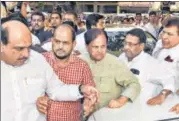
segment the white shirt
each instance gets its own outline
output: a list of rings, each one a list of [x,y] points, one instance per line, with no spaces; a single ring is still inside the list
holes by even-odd
[[[47,51],[52,51],[52,41],[49,41],[47,42],[41,46],[41,47]]]
[[[171,92],[175,92],[175,86],[174,88],[175,82],[172,73],[170,73],[170,71],[165,68],[165,65],[161,64],[160,61],[159,61],[148,54],[144,52],[142,52],[131,61],[129,63],[128,60],[125,54],[123,52],[119,58],[119,59],[123,61],[127,64],[130,69],[135,69],[139,71],[139,75],[134,74],[138,77],[138,78],[142,88],[140,97],[141,96],[142,96],[141,99],[146,101],[147,100],[157,95],[161,90],[162,89],[167,89],[173,91]]]
[[[178,88],[179,90],[179,44],[176,46],[172,48],[168,49],[162,48],[162,42],[160,39],[157,43],[155,48],[153,52],[153,56],[162,62],[169,66],[171,66],[172,70],[173,73],[176,74],[176,77],[175,77],[177,81],[176,82],[176,88]],[[169,62],[165,61],[165,58],[168,56],[170,56],[173,61],[174,62]]]
[[[87,53],[87,48],[86,47],[84,35],[86,31],[76,36],[76,45],[74,49],[74,50],[78,50],[81,54]]]
[[[38,37],[31,33],[32,39],[32,45],[40,44],[39,45],[41,44],[39,39],[38,38]]]
[[[144,25],[142,21],[138,24],[136,22],[131,25],[133,25],[139,27],[143,27]]]
[[[17,67],[13,67],[9,65],[2,61],[1,62],[1,121],[46,121],[46,117],[38,112],[37,108],[36,107],[36,101],[38,97],[43,96],[47,94],[51,99],[61,101],[75,101],[80,98],[82,97],[79,93],[78,89],[78,85],[66,85],[61,81],[58,78],[51,67],[46,61],[44,57],[40,54],[31,50],[30,57],[23,66]]]
[[[144,27],[146,30],[147,31],[152,34],[155,38],[158,38],[158,34],[153,25],[149,22],[150,23],[147,23]]]

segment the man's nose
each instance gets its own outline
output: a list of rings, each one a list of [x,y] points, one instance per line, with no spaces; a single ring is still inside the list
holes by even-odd
[[[30,50],[26,48],[25,50],[24,48],[23,55],[24,57],[28,58],[29,56]]]
[[[60,49],[63,48],[63,43],[61,42],[60,41],[59,46]]]
[[[124,46],[124,50],[126,50],[130,48],[128,44],[125,44]]]

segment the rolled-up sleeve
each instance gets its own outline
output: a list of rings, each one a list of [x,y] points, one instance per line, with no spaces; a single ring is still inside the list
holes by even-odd
[[[124,87],[124,90],[121,95],[124,96],[128,97],[131,101],[134,101],[139,94],[141,89],[141,87],[139,83],[137,78],[133,75],[124,63],[120,63],[119,67],[117,68],[119,68],[116,72],[116,79],[117,83],[123,87]]]
[[[165,89],[169,90],[174,93],[176,91],[175,87],[176,83],[175,85],[176,80],[175,75],[176,75],[173,71],[172,67],[165,63],[161,63],[160,61],[155,61],[154,63],[153,61],[153,66],[150,68],[152,68],[151,71],[149,78],[150,77],[149,81],[150,79],[150,82],[160,84],[162,85],[163,89]]]

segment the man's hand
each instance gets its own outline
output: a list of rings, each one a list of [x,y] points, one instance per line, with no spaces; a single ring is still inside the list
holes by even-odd
[[[99,92],[95,87],[83,85],[81,86],[81,90],[83,93],[85,98],[89,98],[90,100],[94,100],[95,98],[96,102],[94,103],[98,103],[99,101]]]
[[[177,104],[168,111],[172,112],[176,112],[176,114],[179,114],[179,104]]]
[[[128,98],[124,96],[120,97],[119,99],[115,100],[113,99],[109,102],[108,107],[111,108],[119,108],[126,104],[128,100]]]
[[[86,98],[85,97],[83,106],[84,110],[84,117],[89,116],[87,115],[91,115],[90,114],[93,110],[95,106],[96,102],[95,104],[94,99],[92,102],[90,99]]]
[[[46,96],[42,96],[44,97],[39,97],[37,100],[36,105],[39,112],[43,114],[47,115],[47,110],[49,98]]]
[[[166,96],[161,94],[159,94],[159,95],[155,97],[148,100],[147,103],[149,105],[161,105],[164,101],[166,98]]]

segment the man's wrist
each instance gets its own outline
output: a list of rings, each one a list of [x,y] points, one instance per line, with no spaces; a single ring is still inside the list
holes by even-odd
[[[129,98],[125,96],[120,96],[122,97],[118,98],[118,101],[123,100],[127,102],[129,99]]]
[[[169,90],[162,90],[160,93],[160,95],[165,97],[165,98],[172,92]]]

